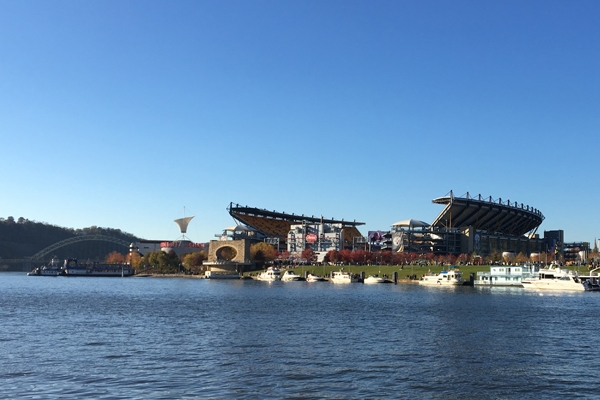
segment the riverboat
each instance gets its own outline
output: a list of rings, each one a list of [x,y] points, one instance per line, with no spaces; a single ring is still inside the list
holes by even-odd
[[[258,275],[256,279],[262,281],[277,281],[281,280],[281,273],[279,269],[272,267],[268,267],[267,271],[262,272]]]
[[[281,281],[287,282],[292,281],[297,281],[301,279],[301,278],[302,277],[293,271],[289,271],[289,270],[285,272],[281,278]]]
[[[57,276],[61,275],[63,271],[59,264],[59,260],[57,258],[53,258],[48,264],[43,266],[34,268],[31,272],[27,273],[28,276]]]
[[[79,264],[76,259],[67,259],[64,263],[62,270],[65,276],[85,276],[92,277],[90,276],[107,277],[126,277],[134,275],[135,271],[131,265],[127,264],[101,264],[97,263],[85,265]]]
[[[474,286],[483,287],[490,287],[494,286],[501,287],[522,287],[522,280],[529,278],[534,277],[536,272],[535,266],[527,264],[526,265],[510,266],[490,266],[490,272],[477,271],[477,278],[474,282]]]
[[[238,273],[234,272],[225,272],[209,271],[205,271],[205,278],[208,279],[240,279],[240,277]]]
[[[333,283],[343,283],[341,284],[358,282],[359,278],[356,276],[348,272],[340,271],[334,271],[332,272],[331,281]]]
[[[419,280],[419,284],[424,285],[451,286],[456,285],[464,285],[464,280],[462,276],[462,272],[455,268],[451,269],[442,271],[438,274],[429,274],[425,275]]]

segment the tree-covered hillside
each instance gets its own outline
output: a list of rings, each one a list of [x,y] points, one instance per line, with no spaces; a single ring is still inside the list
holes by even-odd
[[[0,264],[4,264],[1,260],[20,259],[31,256],[47,247],[63,240],[83,235],[99,234],[120,239],[130,243],[138,240],[135,236],[117,229],[93,227],[79,229],[65,228],[43,223],[28,220],[22,217],[16,220],[12,217],[0,218]],[[124,254],[128,253],[128,248],[115,243],[103,241],[82,241],[65,246],[55,250],[48,258],[55,256],[60,259],[69,258],[76,258],[80,260],[101,261],[110,253],[114,251]]]

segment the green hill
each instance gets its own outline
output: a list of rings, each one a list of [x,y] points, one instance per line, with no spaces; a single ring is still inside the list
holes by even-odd
[[[21,218],[15,221],[11,216],[6,219],[0,217],[0,270],[23,270],[23,263],[10,261],[30,257],[42,250],[56,243],[67,239],[100,234],[125,241],[129,243],[139,240],[134,235],[123,232],[119,229],[92,227],[80,229],[65,228],[45,223],[36,222]],[[60,259],[69,258],[76,258],[82,261],[103,261],[108,254],[114,251],[124,254],[128,253],[128,247],[119,244],[106,241],[87,240],[76,242],[54,250],[41,261],[46,262],[54,255]],[[41,263],[35,261],[33,265]]]

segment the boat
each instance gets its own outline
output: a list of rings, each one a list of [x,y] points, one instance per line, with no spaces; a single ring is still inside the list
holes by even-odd
[[[240,277],[238,273],[234,272],[229,272],[209,271],[205,271],[205,278],[208,279],[240,279]]]
[[[279,269],[272,267],[268,267],[266,271],[262,272],[257,276],[257,280],[264,281],[276,281],[281,280],[281,273]]]
[[[494,286],[499,287],[522,287],[522,280],[529,278],[534,277],[536,273],[536,269],[534,265],[526,264],[527,265],[509,266],[490,266],[490,272],[485,272],[477,271],[477,278],[473,284],[480,287],[486,286],[490,287]]]
[[[462,276],[462,272],[456,268],[441,271],[439,274],[430,274],[425,275],[419,280],[419,284],[424,285],[441,285],[445,286],[460,285],[464,285],[464,280]]]
[[[600,277],[597,272],[600,271],[600,267],[590,270],[589,275],[581,276],[579,277],[586,291],[600,291]]]
[[[567,291],[586,291],[586,282],[590,290],[594,290],[590,280],[591,277],[583,277],[566,269],[561,268],[557,263],[553,262],[548,268],[542,268],[538,271],[538,275],[535,277],[524,279],[522,282],[523,288],[528,289],[548,290]]]
[[[126,277],[134,275],[135,271],[133,267],[129,264],[104,264],[96,263],[83,265],[78,263],[76,259],[67,259],[64,263],[62,270],[65,276],[85,276],[92,277],[90,276],[109,277]]]
[[[598,276],[580,276],[581,281],[584,287],[585,291],[600,291],[600,277]]]
[[[324,281],[324,278],[320,276],[311,274],[308,274],[306,278],[306,281],[309,282],[313,282]]]
[[[59,264],[59,260],[57,258],[53,258],[48,264],[43,266],[34,268],[31,272],[27,273],[28,276],[57,276],[62,275],[63,271]]]
[[[386,281],[381,277],[380,277],[377,275],[372,275],[364,279],[363,283],[366,284],[374,284],[383,283]]]
[[[290,270],[286,271],[285,272],[281,278],[281,281],[289,282],[290,281],[297,281],[301,279],[301,278],[302,277],[293,271],[288,271]]]
[[[331,281],[333,283],[352,283],[357,282],[359,281],[358,277],[348,272],[340,271],[334,271],[332,272]]]

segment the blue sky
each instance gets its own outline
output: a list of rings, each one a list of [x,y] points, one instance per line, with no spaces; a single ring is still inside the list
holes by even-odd
[[[564,229],[566,241],[591,241],[600,236],[597,203],[600,193],[597,181],[600,117],[600,2],[588,1],[30,1],[0,1],[0,133],[2,141],[0,214],[75,228],[95,226],[118,228],[146,239],[175,239],[180,236],[174,218],[195,215],[186,236],[195,241],[207,241],[233,222],[225,209],[230,202],[272,210],[365,221],[362,231],[387,229],[397,220],[412,218],[431,222],[443,208],[430,201],[448,193],[490,196],[534,206],[547,217],[538,231]]]

